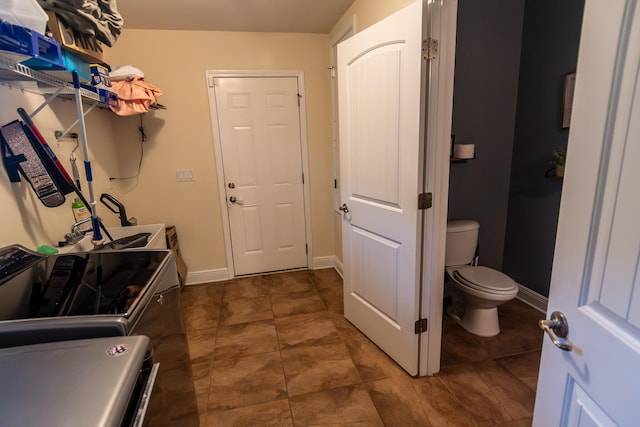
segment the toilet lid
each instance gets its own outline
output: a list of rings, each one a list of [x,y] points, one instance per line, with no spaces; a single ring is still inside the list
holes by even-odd
[[[480,266],[476,267],[472,266],[467,266],[456,271],[459,277],[475,287],[479,288],[483,288],[494,291],[505,291],[512,290],[516,283],[508,276],[496,270],[486,267]]]

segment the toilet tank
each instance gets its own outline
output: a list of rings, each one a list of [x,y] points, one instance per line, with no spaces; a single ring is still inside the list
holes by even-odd
[[[457,266],[471,263],[475,255],[478,241],[479,227],[479,223],[472,220],[459,220],[457,221],[449,221],[447,224],[446,245],[445,260],[445,266]]]

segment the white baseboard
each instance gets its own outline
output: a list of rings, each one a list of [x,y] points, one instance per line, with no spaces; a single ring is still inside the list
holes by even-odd
[[[340,276],[340,277],[344,279],[343,270],[343,263],[337,257],[333,257],[335,258],[334,263],[334,267],[337,272]]]
[[[189,272],[188,271],[185,282],[185,285],[193,285],[205,283],[215,282],[229,280],[229,273],[227,268],[222,268],[218,269],[205,270]]]
[[[319,269],[334,268],[342,278],[343,266],[341,261],[335,256],[326,256],[324,257],[317,257],[313,259],[313,264],[312,269],[314,270]]]
[[[546,314],[548,302],[548,298],[528,288],[523,285],[519,284],[519,290],[517,298],[526,304],[536,309],[541,312]]]
[[[230,280],[231,276],[227,268],[216,269],[195,271],[188,271],[185,283],[187,285],[192,285]],[[335,256],[325,256],[323,257],[317,257],[313,259],[313,264],[311,269],[315,270],[319,269],[334,268],[342,278],[343,265]]]
[[[320,269],[333,268],[335,263],[335,256],[324,256],[322,257],[317,257],[313,258],[311,269],[314,270]]]

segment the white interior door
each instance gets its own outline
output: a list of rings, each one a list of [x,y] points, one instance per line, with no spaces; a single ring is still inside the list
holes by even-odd
[[[640,42],[640,5],[637,0],[586,0],[567,159],[549,301],[549,312],[563,312],[568,322],[568,336],[559,342],[573,347],[570,351],[560,350],[547,337],[544,342],[534,418],[534,426],[637,426],[640,422],[640,201],[638,189],[640,181]]]
[[[242,275],[297,268],[307,267],[307,261],[301,140],[300,129],[298,83],[296,77],[215,77],[214,82],[215,98],[219,129],[234,269],[236,275]]]
[[[345,208],[342,221],[344,280],[344,316],[413,376],[417,374],[419,337],[415,332],[414,326],[419,314],[420,290],[420,250],[421,214],[418,208],[418,194],[423,179],[420,159],[423,152],[422,105],[422,2],[418,1],[339,44],[338,48],[341,198]]]

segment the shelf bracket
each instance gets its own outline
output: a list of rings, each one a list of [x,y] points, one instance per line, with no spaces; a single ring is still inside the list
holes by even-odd
[[[71,129],[75,127],[80,121],[79,119],[75,119],[77,120],[75,121],[62,132],[59,137],[55,138],[58,139],[58,140],[70,134]],[[83,114],[83,117],[86,117],[93,109],[99,105],[99,102],[96,102],[90,106]]]
[[[32,120],[40,111],[51,103],[64,89],[63,87],[60,87],[52,94],[37,108],[30,114],[29,115],[29,116]]]

